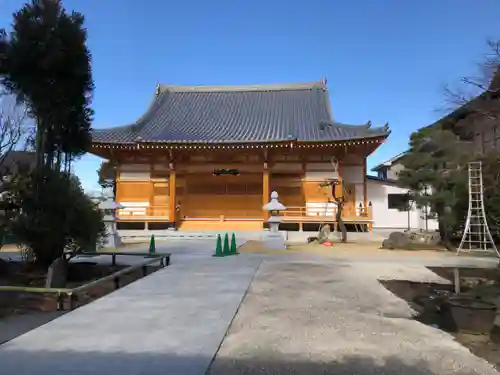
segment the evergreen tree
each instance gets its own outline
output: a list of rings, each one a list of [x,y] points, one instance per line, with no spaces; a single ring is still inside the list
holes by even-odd
[[[85,194],[79,184],[69,172],[71,161],[86,152],[91,142],[90,132],[93,112],[90,106],[94,87],[91,68],[91,56],[86,45],[87,35],[82,14],[76,12],[68,13],[59,0],[31,0],[13,15],[12,31],[0,31],[0,84],[27,106],[29,113],[36,121],[35,147],[37,154],[37,167],[25,176],[18,176],[10,182],[11,202],[18,214],[9,221],[10,231],[15,234],[22,244],[30,248],[39,262],[45,265],[62,256],[65,247],[76,244],[79,250],[93,248],[104,233],[101,214]]]
[[[408,154],[401,160],[404,168],[399,174],[398,179],[401,186],[411,191],[411,198],[419,208],[428,206],[431,214],[435,214],[438,218],[439,230],[443,244],[451,250],[453,247],[450,241],[450,236],[458,223],[465,220],[462,204],[467,185],[467,164],[470,160],[474,160],[474,156],[471,151],[472,146],[469,142],[460,141],[456,135],[449,130],[445,130],[438,126],[421,129],[411,135]]]
[[[94,85],[91,70],[91,56],[86,45],[87,33],[84,27],[84,18],[82,14],[75,12],[68,14],[59,0],[32,0],[15,13],[11,32],[1,31],[0,36],[0,75],[1,83],[27,105],[37,124],[36,147],[38,155],[38,167],[44,165],[49,168],[60,169],[63,163],[69,168],[68,162],[84,153],[90,143],[90,131],[93,112],[90,106]]]
[[[97,169],[98,181],[99,185],[103,188],[113,188],[114,195],[116,198],[116,173],[117,175],[116,165],[110,161],[106,160],[107,161],[102,161],[100,166],[98,170]]]

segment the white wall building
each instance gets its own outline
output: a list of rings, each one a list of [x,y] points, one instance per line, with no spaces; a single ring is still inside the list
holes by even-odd
[[[377,173],[377,177],[373,176],[367,176],[367,192],[368,200],[372,203],[373,211],[373,229],[400,229],[427,230],[433,231],[438,229],[438,223],[436,219],[429,218],[425,208],[419,209],[412,203],[410,211],[403,211],[398,208],[404,206],[408,190],[398,186],[396,181],[398,172],[402,170],[403,166],[400,161],[404,155],[404,152],[383,163],[373,168],[372,171]]]
[[[426,214],[425,209],[417,209],[413,203],[410,211],[402,211],[398,208],[403,206],[407,196],[408,190],[397,186],[396,181],[384,180],[371,176],[367,176],[367,193],[369,201],[372,203],[373,211],[373,229],[394,229],[433,230],[438,228],[437,220],[430,218],[426,218]]]

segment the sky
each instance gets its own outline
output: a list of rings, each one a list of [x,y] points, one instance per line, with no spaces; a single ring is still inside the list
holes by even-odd
[[[93,56],[93,75],[96,86],[93,103],[95,114],[94,129],[134,123],[145,111],[152,100],[157,83],[181,85],[228,85],[308,82],[327,78],[335,121],[351,124],[365,124],[369,119],[374,125],[383,125],[388,122],[392,132],[388,140],[367,160],[369,168],[405,150],[410,133],[439,119],[448,108],[443,88],[446,84],[456,85],[463,76],[473,75],[485,52],[487,38],[499,38],[500,0],[349,0],[254,0],[250,1],[220,0],[122,0],[118,1],[66,0],[62,2],[68,10],[75,10],[85,14],[89,48]],[[75,170],[87,191],[98,190],[97,175],[100,159],[87,154],[75,164]],[[0,27],[10,28],[12,13],[25,2],[20,0],[0,0]]]

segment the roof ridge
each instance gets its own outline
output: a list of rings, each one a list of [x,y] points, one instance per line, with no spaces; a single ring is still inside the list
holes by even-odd
[[[242,85],[168,85],[160,84],[158,88],[160,93],[167,92],[238,92],[279,91],[308,90],[316,88],[321,89],[326,89],[326,83],[323,79],[322,81],[298,83],[278,84],[264,84]]]
[[[346,128],[361,128],[370,129],[371,125],[371,124],[370,120],[368,123],[360,124],[347,124],[340,122],[333,120],[335,121],[331,121],[323,120],[319,122],[330,126],[332,126]]]

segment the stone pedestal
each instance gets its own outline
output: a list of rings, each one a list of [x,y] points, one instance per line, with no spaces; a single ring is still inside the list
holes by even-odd
[[[121,246],[122,243],[120,238],[116,230],[116,218],[115,220],[111,219],[105,220],[107,219],[104,219],[106,230],[106,235],[103,240],[103,246],[106,248],[115,248]]]
[[[269,225],[269,232],[263,234],[263,238],[264,248],[271,250],[285,250],[286,248],[285,239],[279,231],[279,225],[282,221],[282,217],[279,215],[280,211],[286,210],[286,207],[278,201],[278,195],[276,191],[271,192],[271,201],[262,207],[263,209],[270,212],[270,216],[267,222]]]
[[[117,232],[116,225],[117,218],[116,217],[116,210],[124,207],[118,203],[114,201],[112,191],[108,191],[104,191],[105,200],[98,205],[99,209],[103,211],[104,215],[103,220],[106,230],[106,235],[103,241],[103,246],[109,248],[115,248],[121,246],[121,240]]]

